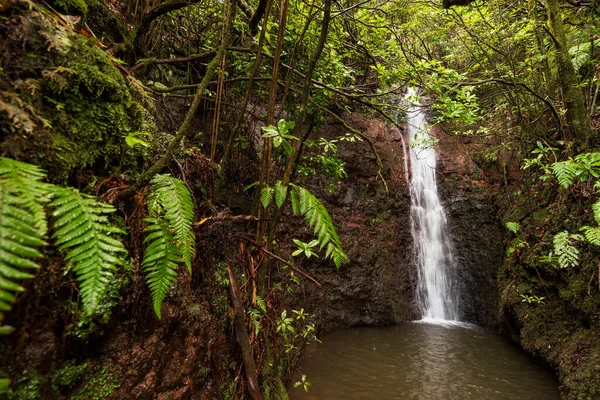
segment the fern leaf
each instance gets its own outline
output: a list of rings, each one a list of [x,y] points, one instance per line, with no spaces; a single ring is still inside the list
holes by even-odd
[[[594,244],[592,245],[600,246],[600,227],[597,227],[583,226],[580,230],[584,233],[585,237],[589,243]]]
[[[150,224],[143,232],[151,233],[145,238],[144,243],[148,243],[142,264],[145,272],[147,282],[152,294],[153,304],[154,311],[159,319],[161,319],[161,307],[167,292],[171,288],[177,277],[177,265],[184,262],[184,255],[180,249],[175,243],[175,238],[172,233],[169,225],[162,219],[148,218],[144,220]]]
[[[117,227],[110,224],[106,215],[115,211],[114,207],[97,201],[92,197],[81,193],[75,189],[69,188],[54,188],[55,199],[49,204],[54,210],[53,214],[56,218],[54,225],[55,231],[53,235],[55,242],[66,255],[65,259],[71,266],[79,283],[83,306],[88,315],[93,313],[106,291],[107,286],[117,267],[123,264],[122,257],[127,251],[121,241],[117,240],[113,236],[126,233]]]
[[[49,186],[40,181],[45,176],[42,169],[36,166],[5,158],[0,158],[0,311],[9,311],[15,298],[13,293],[24,291],[23,287],[17,282],[22,279],[30,279],[34,277],[30,272],[40,267],[34,260],[43,257],[38,248],[45,245],[44,236],[47,230],[46,216],[43,204],[49,200]]]
[[[600,225],[600,200],[598,200],[592,205],[592,209],[594,217],[595,220],[598,225]]]
[[[566,188],[572,185],[576,177],[580,171],[579,170],[578,164],[577,164],[570,160],[567,161],[559,162],[552,164],[552,169],[560,185]]]
[[[267,208],[269,206],[273,199],[274,193],[274,189],[268,186],[266,186],[262,188],[261,193],[261,203],[263,207],[263,208]]]
[[[517,234],[520,228],[520,224],[518,222],[514,222],[510,221],[505,223],[506,228],[510,230],[512,232],[516,234]]]
[[[290,199],[293,213],[296,214],[296,215],[300,213],[299,204],[299,200],[298,191],[296,190],[291,190],[290,193]]]
[[[190,274],[192,273],[192,261],[195,249],[195,239],[192,227],[192,223],[194,218],[194,205],[192,197],[184,182],[169,175],[165,174],[155,176],[152,181],[153,192],[150,196],[151,209],[154,205],[153,213],[158,214],[162,211],[166,220],[171,228],[174,232],[174,240],[182,255],[185,264]]]
[[[320,201],[306,189],[292,184],[291,189],[292,208],[295,214],[300,214],[304,216],[307,223],[314,231],[321,249],[326,247],[326,258],[332,259],[337,268],[349,261],[343,250],[338,236],[332,221],[326,209]]]
[[[21,209],[24,209],[31,213],[32,218],[29,222],[44,236],[47,232],[47,226],[46,213],[43,205],[50,200],[53,186],[42,182],[46,175],[42,168],[38,166],[21,162],[7,158],[0,158],[0,176],[4,179],[9,180],[13,186],[19,189],[20,202],[22,205]]]
[[[573,244],[573,240],[581,240],[581,235],[571,235],[566,230],[555,235],[553,239],[554,250],[558,258],[559,265],[561,268],[574,267],[579,264],[579,251]]]
[[[274,188],[275,196],[275,202],[278,208],[281,208],[284,203],[287,196],[288,187],[281,184],[281,181],[277,181]]]

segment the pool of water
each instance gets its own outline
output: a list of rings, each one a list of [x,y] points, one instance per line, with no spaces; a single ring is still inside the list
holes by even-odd
[[[306,380],[312,384],[307,393],[300,387],[290,389],[290,400],[325,400],[348,399],[377,400],[408,399],[438,400],[485,400],[510,399],[559,400],[558,383],[553,375],[536,364],[524,353],[497,336],[474,326],[465,324],[445,325],[416,322],[385,328],[355,328],[327,333],[320,337],[322,344],[314,343],[307,347],[298,365],[293,382],[299,381],[302,374],[306,374]]]

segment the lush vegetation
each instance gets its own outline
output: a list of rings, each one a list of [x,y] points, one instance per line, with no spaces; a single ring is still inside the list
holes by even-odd
[[[60,274],[77,283],[75,292],[58,295],[64,305],[80,304],[70,325],[94,327],[110,323],[110,309],[121,303],[147,304],[161,322],[176,314],[162,306],[207,287],[214,310],[191,308],[194,315],[217,314],[233,326],[245,377],[220,391],[232,397],[248,395],[255,400],[279,391],[303,343],[314,340],[314,327],[302,308],[287,313],[286,298],[298,284],[320,284],[301,269],[304,262],[327,262],[339,270],[352,262],[336,229],[336,216],[328,211],[327,197],[350,178],[337,147],[366,141],[378,166],[372,180],[388,191],[382,160],[373,139],[352,124],[351,113],[360,113],[401,129],[404,105],[398,98],[410,87],[418,87],[419,101],[432,109],[432,119],[446,134],[470,138],[480,145],[479,165],[501,171],[509,196],[505,203],[509,266],[502,299],[520,315],[564,302],[595,328],[600,311],[596,300],[574,300],[585,294],[578,281],[592,282],[600,240],[598,108],[600,44],[596,2],[547,0],[542,2],[366,0],[263,0],[123,2],[96,0],[58,0],[51,2],[0,1],[1,47],[7,55],[0,60],[0,317],[2,335],[26,325],[23,308],[11,311],[12,305],[36,299],[36,285],[26,283],[60,265]],[[52,397],[85,389],[84,367],[76,368],[72,388],[36,376],[26,382]],[[562,214],[533,223],[525,209],[543,192]],[[594,397],[596,389],[569,384],[568,389]],[[231,197],[246,199],[250,205],[232,212]],[[323,126],[341,125],[345,135],[332,137]],[[556,369],[562,366],[559,355],[543,354]],[[291,228],[303,218],[309,229]],[[87,368],[107,375],[101,365]],[[8,380],[1,379],[0,390],[8,390]],[[110,394],[118,387],[111,375]],[[81,329],[73,336],[90,339]],[[309,389],[305,377],[296,385]],[[517,178],[508,171],[520,168]]]

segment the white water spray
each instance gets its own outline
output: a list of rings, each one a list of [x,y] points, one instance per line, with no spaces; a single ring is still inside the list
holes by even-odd
[[[426,126],[425,116],[418,104],[414,102],[415,91],[410,88],[405,98],[413,104],[408,110],[407,132],[408,138],[412,143],[410,150],[411,177],[410,184],[412,233],[416,252],[419,274],[419,286],[418,295],[424,320],[431,321],[448,321],[457,320],[458,316],[456,300],[452,294],[453,290],[451,269],[453,265],[449,244],[445,237],[446,217],[438,195],[436,176],[436,153],[434,147],[428,141],[430,136]]]

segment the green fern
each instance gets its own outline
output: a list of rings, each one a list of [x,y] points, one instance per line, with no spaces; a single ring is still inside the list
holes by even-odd
[[[143,231],[150,234],[145,238],[144,243],[149,243],[145,253],[143,264],[143,268],[146,274],[146,279],[152,294],[153,304],[155,312],[159,319],[161,318],[161,307],[167,292],[176,280],[177,276],[177,266],[184,262],[183,254],[179,248],[175,244],[175,239],[168,224],[163,219],[147,218],[144,220],[150,224]]]
[[[574,267],[579,264],[579,251],[573,244],[573,242],[583,240],[583,236],[576,234],[569,234],[566,230],[555,235],[553,239],[554,250],[558,259],[558,263],[561,268]]]
[[[516,234],[517,234],[520,228],[520,224],[517,222],[510,221],[505,223],[506,228],[510,230],[512,232]]]
[[[186,265],[190,274],[192,273],[192,260],[194,255],[195,245],[195,239],[192,227],[192,223],[194,216],[194,205],[192,197],[184,182],[169,175],[156,175],[152,181],[153,192],[149,197],[150,207],[157,213],[164,213],[164,216],[169,225],[173,230],[175,243],[181,251],[184,262]]]
[[[600,225],[600,200],[597,200],[592,206],[592,210],[594,217],[595,220],[598,225]]]
[[[577,175],[581,172],[579,166],[572,161],[563,161],[561,162],[553,163],[551,167],[560,185],[566,188],[572,185]]]
[[[56,245],[60,245],[60,250],[67,252],[65,259],[76,275],[76,279],[80,282],[80,289],[83,306],[88,315],[93,313],[106,291],[107,286],[115,271],[117,266],[123,264],[122,257],[128,253],[121,241],[114,237],[120,234],[125,234],[123,230],[109,223],[107,214],[115,212],[115,208],[108,204],[96,201],[93,197],[81,193],[75,189],[55,187],[54,191],[55,199],[50,203],[50,207],[54,208],[53,216],[57,218],[54,223],[55,231],[53,235]]]
[[[288,187],[283,185],[281,181],[277,181],[274,188],[275,196],[275,202],[278,208],[282,207],[286,199],[287,195]]]
[[[43,205],[49,200],[48,187],[40,181],[46,176],[41,168],[5,158],[0,158],[0,311],[9,311],[15,298],[13,293],[25,291],[17,281],[23,279],[30,279],[35,276],[28,272],[39,268],[38,264],[33,260],[41,258],[42,254],[37,248],[45,245],[44,238],[47,231],[46,214]]]
[[[166,294],[177,278],[177,269],[179,264],[185,264],[191,275],[192,271],[192,262],[195,246],[195,240],[192,228],[192,221],[194,217],[194,205],[191,194],[183,182],[169,175],[156,175],[152,181],[153,192],[149,197],[148,207],[151,217],[144,220],[149,224],[144,230],[148,235],[143,242],[148,244],[145,253],[143,263],[143,268],[146,273],[146,279],[152,294],[154,309],[159,319],[161,318],[161,307]]]
[[[343,250],[335,228],[331,219],[326,209],[320,201],[306,189],[291,183],[291,200],[293,212],[304,216],[309,226],[313,229],[319,243],[321,249],[326,247],[326,258],[332,259],[337,268],[348,261],[348,257]]]
[[[566,188],[570,186],[578,179],[582,182],[586,181],[591,178],[596,178],[600,177],[600,153],[583,153],[576,156],[575,158],[560,162],[553,163],[551,167],[560,184]]]
[[[594,245],[599,246],[600,246],[600,227],[596,227],[584,226],[579,229],[584,233],[584,235],[588,242]]]
[[[263,208],[267,208],[269,206],[273,199],[274,194],[274,190],[273,188],[268,186],[264,186],[261,191],[261,203],[263,207]]]

